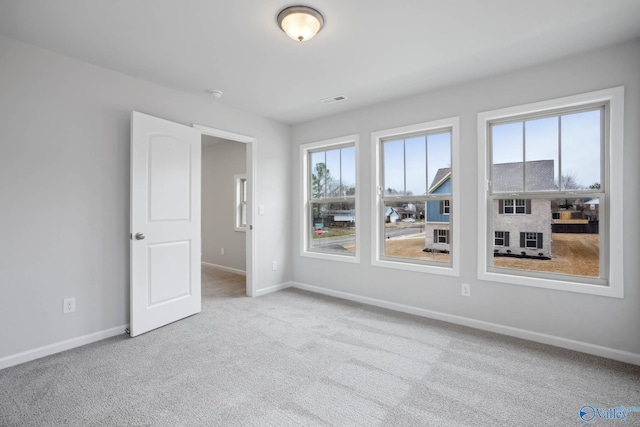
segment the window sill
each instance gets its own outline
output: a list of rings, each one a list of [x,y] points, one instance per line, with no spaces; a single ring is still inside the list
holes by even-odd
[[[357,264],[360,263],[359,255],[357,253],[354,255],[343,255],[325,252],[317,251],[301,251],[300,255],[303,257],[327,260]]]
[[[502,283],[513,285],[534,287],[538,288],[555,290],[619,298],[623,298],[623,290],[621,286],[615,287],[599,284],[594,284],[574,282],[534,277],[523,276],[519,275],[489,271],[478,271],[478,280]]]
[[[438,266],[434,265],[418,264],[399,261],[395,261],[386,259],[374,259],[372,262],[372,266],[378,267],[417,272],[441,275],[459,277],[459,270],[449,265]]]

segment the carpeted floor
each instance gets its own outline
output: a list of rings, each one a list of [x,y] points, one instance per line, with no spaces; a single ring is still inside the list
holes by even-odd
[[[132,339],[123,335],[0,371],[0,425],[5,426],[424,426],[546,426],[584,425],[578,412],[585,404],[598,408],[640,406],[640,367],[484,332],[296,290],[285,290],[255,299],[244,297],[244,277],[205,268],[203,272],[203,313]],[[640,413],[630,413],[624,425],[640,425]],[[616,425],[617,421],[596,419],[591,425]]]

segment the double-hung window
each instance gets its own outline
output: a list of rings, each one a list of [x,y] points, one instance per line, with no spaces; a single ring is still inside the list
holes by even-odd
[[[357,227],[358,221],[358,199],[356,187],[357,173],[357,155],[358,135],[344,137],[301,145],[303,217],[301,251],[302,256],[357,262],[359,260]]]
[[[246,174],[242,174],[240,175],[234,175],[235,191],[235,231],[246,231],[247,221],[247,181]]]
[[[375,173],[373,187],[376,194],[372,199],[372,210],[374,216],[371,234],[375,237],[372,250],[373,265],[386,267],[451,275],[458,275],[458,219],[457,210],[459,193],[457,160],[458,140],[458,117],[372,133],[375,150],[373,158]]]
[[[611,296],[622,297],[622,281],[621,210],[609,208],[622,205],[622,128],[623,88],[616,88],[560,99],[482,113],[478,116],[480,189],[479,206],[479,279]],[[589,207],[593,204],[598,206],[596,213]]]

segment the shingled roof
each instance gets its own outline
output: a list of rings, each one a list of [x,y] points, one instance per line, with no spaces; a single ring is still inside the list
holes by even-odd
[[[429,194],[436,190],[442,183],[445,177],[451,172],[451,168],[439,168],[435,176],[428,191],[428,195]]]
[[[554,179],[554,160],[539,160],[537,161],[520,162],[496,164],[493,165],[493,192],[499,192],[540,191],[557,189]],[[523,189],[523,164],[526,172],[525,177],[525,182],[526,186]]]

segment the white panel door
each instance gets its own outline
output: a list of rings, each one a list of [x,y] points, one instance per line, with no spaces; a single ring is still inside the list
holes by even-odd
[[[132,337],[197,313],[201,311],[201,217],[201,132],[196,129],[133,111],[131,135],[131,278],[130,333]]]

